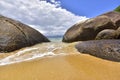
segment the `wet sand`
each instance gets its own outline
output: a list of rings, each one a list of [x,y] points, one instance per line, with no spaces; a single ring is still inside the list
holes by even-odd
[[[98,58],[85,54],[72,54],[70,55],[66,55],[50,57],[42,58],[43,59],[38,59],[30,61],[13,64],[9,65],[3,66],[0,67],[0,80],[119,80],[120,74],[120,63],[118,62],[114,62],[105,60]]]

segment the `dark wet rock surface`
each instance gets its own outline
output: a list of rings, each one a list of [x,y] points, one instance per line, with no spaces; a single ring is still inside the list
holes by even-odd
[[[88,54],[101,58],[108,60],[115,61],[120,61],[120,40],[96,40],[92,41],[84,41],[79,43],[75,46],[78,51],[84,54]]]

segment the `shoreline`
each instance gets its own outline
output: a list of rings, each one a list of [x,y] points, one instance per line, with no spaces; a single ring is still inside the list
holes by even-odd
[[[62,56],[58,56],[47,58],[37,59],[29,61],[13,64],[4,66],[0,66],[0,76],[1,80],[27,80],[25,79],[32,80],[91,80],[117,80],[119,79],[120,71],[119,69],[120,65],[118,62],[114,62],[105,60],[92,56],[85,54],[71,54],[69,55]]]

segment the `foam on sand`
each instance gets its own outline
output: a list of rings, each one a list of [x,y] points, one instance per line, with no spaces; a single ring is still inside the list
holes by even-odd
[[[22,49],[8,54],[4,54],[4,56],[3,58],[1,57],[3,54],[0,55],[1,59],[0,60],[0,80],[119,80],[120,74],[120,63],[118,62],[114,62],[105,60],[92,56],[85,54],[80,54],[74,47],[75,43],[70,44],[60,43],[47,43],[45,44],[38,44],[38,45]],[[8,65],[9,64],[11,65]]]
[[[45,43],[43,44],[39,44],[35,46],[22,49],[12,53],[7,53],[11,55],[7,55],[6,57],[0,59],[0,66],[11,64],[25,61],[36,59],[38,58],[51,57],[59,55],[67,55],[67,52],[64,52],[66,51],[62,49],[66,47],[68,46],[69,46],[69,45],[61,43],[59,46],[58,43]]]

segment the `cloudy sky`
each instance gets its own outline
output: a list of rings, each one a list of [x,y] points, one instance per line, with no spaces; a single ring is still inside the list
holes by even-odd
[[[115,7],[120,3],[119,0],[114,0],[111,2],[108,0],[89,0],[0,0],[0,14],[1,14],[8,17],[18,20],[26,24],[27,24],[36,29],[42,33],[47,36],[52,36],[63,35],[67,29],[76,23],[80,21],[82,21],[90,17],[93,17],[99,14],[105,12],[103,11],[111,10]]]
[[[50,36],[63,35],[67,29],[77,22],[83,20],[84,20],[87,18],[83,16],[78,16],[65,9],[61,7],[61,3],[59,1],[51,0],[47,1],[43,0],[0,0],[0,14],[5,15],[3,16],[7,16],[20,21],[24,23],[29,25],[38,30],[42,33],[47,36]]]

